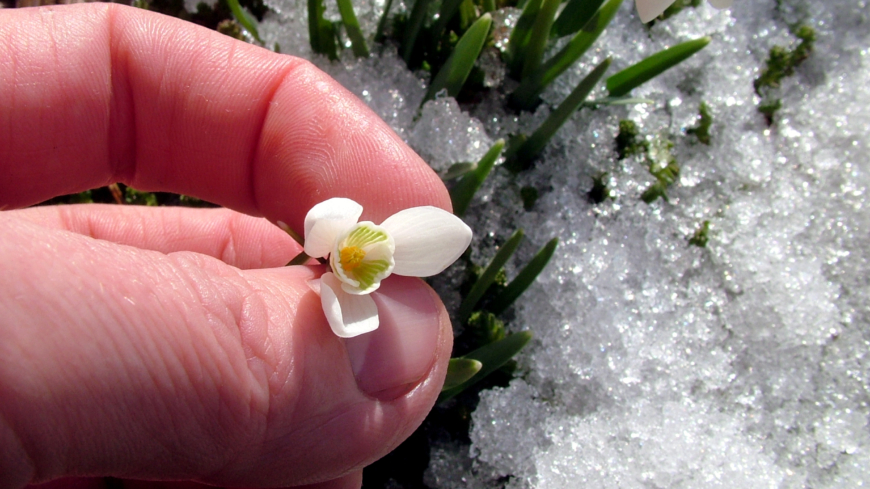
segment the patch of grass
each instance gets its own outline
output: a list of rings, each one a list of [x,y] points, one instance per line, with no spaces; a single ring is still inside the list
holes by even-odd
[[[630,156],[643,154],[647,152],[648,144],[643,138],[639,137],[639,130],[634,122],[630,120],[621,120],[619,123],[619,132],[616,137],[615,141],[617,154],[620,160]]]

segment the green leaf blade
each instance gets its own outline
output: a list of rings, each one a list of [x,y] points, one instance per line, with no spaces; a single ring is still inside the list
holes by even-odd
[[[369,57],[369,50],[357,18],[355,14],[351,0],[337,0],[338,5],[343,24],[348,36],[351,41],[353,51],[355,56],[360,57]]]
[[[430,31],[430,33],[433,39],[439,39],[443,34],[446,28],[447,24],[459,10],[460,5],[463,0],[445,0],[442,4],[438,14],[439,16],[437,21],[433,25]]]
[[[523,269],[514,280],[510,282],[500,294],[492,300],[487,309],[497,315],[501,313],[513,304],[513,303],[535,280],[548,263],[555,251],[558,245],[558,238],[553,238],[543,247]]]
[[[451,358],[448,364],[448,369],[444,384],[441,392],[453,389],[465,383],[475,375],[482,369],[483,365],[480,361],[474,359],[470,359],[458,357],[459,358]]]
[[[514,78],[518,78],[523,65],[524,54],[531,35],[532,29],[542,4],[542,0],[528,0],[523,8],[523,10],[509,38],[507,53],[507,63],[509,71]]]
[[[406,27],[405,36],[402,43],[402,56],[406,64],[410,66],[418,36],[423,26],[430,4],[432,0],[416,0],[413,7]]]
[[[380,43],[384,41],[387,23],[389,19],[389,14],[392,6],[393,0],[386,0],[386,3],[384,9],[377,26],[376,33],[374,38],[375,42]]]
[[[307,0],[308,12],[309,39],[313,52],[324,55],[333,60],[337,58],[337,51],[335,37],[335,31],[333,25],[325,19],[324,14],[325,9],[323,4],[323,0]]]
[[[236,20],[244,29],[248,31],[255,40],[262,45],[264,44],[258,33],[256,21],[250,14],[241,7],[238,0],[227,0],[227,4]]]
[[[513,151],[510,159],[506,165],[509,170],[516,171],[527,169],[561,127],[582,104],[606,72],[610,65],[611,59],[607,58],[588,74],[566,98],[548,117],[531,136],[527,138]]]
[[[511,104],[526,111],[532,108],[538,103],[540,92],[566,70],[588,50],[601,34],[616,14],[623,0],[608,0],[561,51],[542,64],[540,69],[533,75],[523,79],[518,88],[511,94]]]
[[[475,169],[467,173],[451,188],[450,194],[453,205],[454,213],[459,217],[463,217],[473,197],[493,168],[505,145],[505,141],[501,138],[491,147],[478,163]]]
[[[457,314],[460,321],[463,322],[467,321],[473,310],[486,291],[494,282],[498,273],[504,266],[508,259],[513,255],[524,236],[522,229],[518,229],[503,245],[475,283],[461,304]]]
[[[606,84],[610,97],[620,97],[626,95],[633,89],[678,64],[704,48],[710,41],[710,37],[704,37],[684,42],[655,54],[609,77]]]
[[[523,58],[523,66],[521,78],[532,76],[540,67],[549,38],[549,33],[553,24],[556,12],[561,3],[561,0],[544,0],[533,25],[525,51]]]
[[[532,338],[532,332],[524,331],[508,335],[503,339],[484,346],[460,358],[479,361],[482,365],[482,369],[466,381],[454,387],[447,389],[443,389],[438,399],[439,403],[448,400],[484,378],[504,365],[523,349]]]
[[[574,34],[586,25],[592,18],[604,2],[604,0],[568,0],[566,5],[553,24],[550,35],[551,38],[558,38]]]
[[[439,91],[446,88],[448,96],[456,97],[467,79],[484,45],[492,23],[491,14],[484,14],[468,29],[458,42],[453,52],[433,80],[424,98],[422,103],[432,100]]]

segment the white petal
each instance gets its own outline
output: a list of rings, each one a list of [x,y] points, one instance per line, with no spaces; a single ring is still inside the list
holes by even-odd
[[[435,207],[426,206],[403,210],[385,220],[381,225],[394,238],[395,248],[393,256],[395,264],[392,273],[408,276],[427,277],[441,272],[456,260],[467,249],[472,237],[472,230],[455,215]]]
[[[721,9],[729,8],[733,4],[733,0],[708,0],[709,2],[714,8]]]
[[[339,337],[348,338],[357,336],[378,329],[379,321],[377,307],[373,299],[368,295],[354,295],[348,294],[342,290],[341,283],[332,273],[327,272],[321,278],[320,289],[321,303],[328,322],[334,333]]]
[[[306,216],[304,224],[305,238],[304,250],[307,255],[316,258],[324,257],[332,251],[338,238],[357,222],[362,213],[363,209],[361,205],[350,199],[344,198],[332,198],[318,204],[311,208]]]
[[[636,0],[636,7],[640,18],[643,23],[648,23],[663,13],[676,0]]]

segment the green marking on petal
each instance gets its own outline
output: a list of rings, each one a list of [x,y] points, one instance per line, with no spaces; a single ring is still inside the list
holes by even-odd
[[[389,275],[393,267],[392,254],[393,250],[392,239],[385,230],[369,222],[357,223],[339,243],[332,255],[331,261],[333,269],[342,281],[358,290],[358,293],[368,293],[375,289],[380,280]]]
[[[375,260],[367,261],[363,260],[351,273],[353,276],[359,283],[359,288],[365,290],[369,288],[378,280],[378,276],[390,268],[390,263],[386,260]]]
[[[365,226],[360,226],[349,233],[342,246],[343,247],[356,247],[361,249],[375,243],[386,241],[389,238],[385,232]]]

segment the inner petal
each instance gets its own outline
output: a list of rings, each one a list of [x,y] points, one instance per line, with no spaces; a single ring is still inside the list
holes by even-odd
[[[390,275],[394,266],[393,255],[395,248],[394,240],[385,229],[370,222],[360,222],[351,229],[339,241],[331,259],[334,273],[343,283],[343,289],[347,292],[353,294],[367,294],[377,289],[381,280]]]

